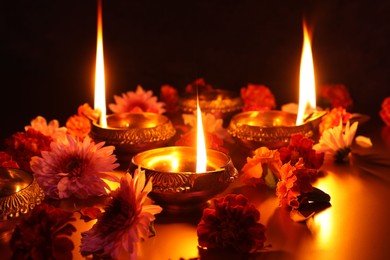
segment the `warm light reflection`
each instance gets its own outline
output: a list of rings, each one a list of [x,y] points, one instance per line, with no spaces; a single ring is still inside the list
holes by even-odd
[[[203,129],[202,116],[199,104],[199,98],[197,98],[197,154],[196,171],[197,173],[206,172],[207,164],[207,160],[206,149],[204,133]]]
[[[312,53],[311,48],[311,41],[310,36],[305,23],[303,25],[303,33],[304,37],[303,42],[303,47],[301,59],[299,87],[299,102],[298,113],[296,121],[296,125],[302,124],[305,116],[311,113],[315,110],[316,106],[315,80],[314,73],[314,69]]]
[[[159,171],[166,172],[178,172],[179,170],[179,162],[178,157],[180,156],[176,153],[171,153],[173,154],[155,156],[146,162],[144,166],[147,168],[152,169],[158,169]]]
[[[332,235],[332,217],[331,212],[330,210],[326,210],[315,216],[314,221],[314,225],[316,228],[317,232],[316,232],[319,245],[323,248],[329,245]]]
[[[154,236],[152,239],[148,239],[140,243],[139,255],[138,253],[137,259],[147,260],[154,259],[199,259],[198,254],[199,256],[198,246],[197,248],[198,240],[196,231],[192,225],[185,223],[179,223],[159,225],[156,229],[158,235]],[[174,251],[169,245],[174,245]]]
[[[18,185],[16,185],[15,190],[16,193],[20,191],[21,189],[22,188]]]
[[[100,0],[98,2],[98,9],[97,32],[97,45],[96,56],[95,79],[95,86],[94,105],[94,109],[98,109],[101,113],[99,122],[102,127],[107,127],[106,110],[105,84],[104,63],[103,49],[102,14],[102,1]]]

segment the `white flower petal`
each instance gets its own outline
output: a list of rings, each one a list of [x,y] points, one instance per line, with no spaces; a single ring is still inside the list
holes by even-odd
[[[356,143],[360,146],[366,148],[372,147],[373,145],[370,138],[369,137],[358,135],[355,139]]]

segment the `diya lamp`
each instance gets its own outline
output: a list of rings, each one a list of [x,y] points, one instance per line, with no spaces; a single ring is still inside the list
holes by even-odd
[[[130,174],[139,167],[144,170],[147,178],[152,178],[153,190],[149,193],[149,197],[164,208],[164,212],[173,213],[186,213],[201,209],[208,204],[208,200],[221,193],[238,177],[238,172],[234,166],[230,156],[222,152],[211,149],[206,149],[203,130],[201,114],[199,106],[197,108],[197,147],[185,146],[171,146],[153,149],[141,152],[132,157],[129,169]]]
[[[220,89],[209,89],[205,90],[200,90],[199,93],[187,93],[179,99],[179,107],[182,112],[191,114],[196,112],[199,101],[199,106],[203,113],[209,113],[213,114],[216,118],[220,118],[224,120],[224,122],[228,122],[233,115],[242,110],[243,104],[241,97],[236,93],[232,91],[228,90]]]
[[[283,146],[288,146],[292,134],[302,134],[306,137],[311,137],[315,138],[318,133],[318,128],[321,118],[328,112],[322,111],[317,111],[316,106],[314,68],[309,34],[304,22],[304,39],[301,60],[299,98],[298,114],[291,113],[277,110],[263,111],[252,111],[240,113],[233,116],[227,129],[228,133],[240,144],[252,150],[262,146],[266,146],[270,149],[277,149]]]
[[[100,111],[100,117],[98,121],[92,121],[92,126],[90,134],[91,138],[97,142],[101,141],[105,141],[107,145],[111,145],[115,146],[117,155],[119,159],[124,158],[128,158],[130,154],[134,154],[138,152],[157,147],[163,146],[175,135],[176,131],[169,118],[164,115],[146,112],[134,113],[117,113],[108,115],[106,113],[105,81],[103,47],[101,2],[100,1],[98,6],[97,43],[95,80],[95,85],[94,108]]]
[[[23,214],[27,213],[37,205],[41,203],[45,195],[34,177],[31,173],[21,169],[15,168],[0,167],[0,222],[13,218],[16,218]]]

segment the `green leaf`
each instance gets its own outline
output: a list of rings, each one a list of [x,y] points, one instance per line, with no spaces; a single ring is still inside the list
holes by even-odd
[[[265,174],[264,180],[265,184],[269,187],[273,189],[275,189],[277,185],[278,180],[273,172],[267,167],[266,170],[267,168],[266,176]]]

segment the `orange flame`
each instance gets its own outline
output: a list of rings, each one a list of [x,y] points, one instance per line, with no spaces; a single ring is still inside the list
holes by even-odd
[[[94,109],[100,110],[100,118],[99,122],[102,127],[107,127],[106,110],[105,84],[104,62],[103,49],[103,45],[102,12],[102,1],[100,0],[98,2],[98,8],[97,31],[97,48],[96,55],[95,78],[95,86],[94,105]]]
[[[299,104],[298,113],[296,121],[296,125],[302,124],[304,121],[304,117],[314,111],[316,107],[315,79],[314,74],[314,69],[312,53],[311,48],[311,40],[305,23],[303,23],[303,28],[304,38],[302,54],[301,59],[300,73],[299,96]]]
[[[196,171],[197,173],[206,172],[207,166],[207,160],[206,149],[204,133],[203,129],[202,116],[199,104],[199,97],[197,100],[197,154]]]

